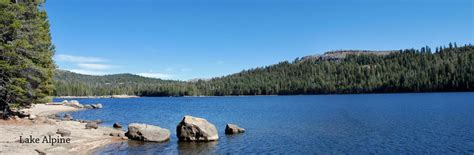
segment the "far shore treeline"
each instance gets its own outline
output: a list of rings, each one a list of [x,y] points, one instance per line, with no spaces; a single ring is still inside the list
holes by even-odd
[[[210,96],[241,95],[284,95],[319,94],[366,93],[424,92],[474,91],[474,46],[466,45],[459,47],[455,44],[450,43],[447,47],[437,47],[433,50],[427,46],[417,50],[413,49],[408,49],[397,51],[342,51],[330,52],[321,56],[310,56],[296,59],[292,62],[285,61],[274,65],[247,70],[231,75],[205,80],[197,80],[188,82],[156,79],[143,77],[131,74],[121,74],[101,76],[82,75],[66,71],[57,70],[54,78],[55,84],[54,96],[96,96],[120,94],[143,96],[197,96],[201,95]]]

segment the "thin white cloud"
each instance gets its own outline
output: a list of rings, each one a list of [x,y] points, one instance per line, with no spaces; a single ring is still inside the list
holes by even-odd
[[[57,61],[67,62],[82,63],[98,62],[102,62],[106,60],[103,59],[98,57],[94,57],[78,56],[70,55],[61,54],[57,55],[53,58]]]
[[[85,70],[81,69],[64,69],[66,70],[77,73],[81,74],[92,75],[104,75],[109,74],[104,72],[98,71]]]
[[[113,66],[104,64],[90,63],[79,63],[78,65],[80,68],[94,70],[103,70],[113,68],[111,67]]]
[[[138,73],[140,74],[136,74],[144,77],[156,78],[163,79],[169,79],[173,77],[173,75],[160,73]]]
[[[220,60],[216,62],[216,63],[220,65],[220,64],[224,64],[224,61]]]

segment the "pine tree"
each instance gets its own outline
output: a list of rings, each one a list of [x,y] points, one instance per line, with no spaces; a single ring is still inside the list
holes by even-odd
[[[43,1],[16,1],[0,0],[0,28],[1,32],[0,43],[0,72],[2,75],[0,80],[1,84],[0,91],[0,106],[4,117],[12,113],[12,109],[27,107],[34,103],[48,102],[53,89],[53,78],[55,66],[52,59],[54,48],[51,42],[51,38],[46,13],[42,7]]]

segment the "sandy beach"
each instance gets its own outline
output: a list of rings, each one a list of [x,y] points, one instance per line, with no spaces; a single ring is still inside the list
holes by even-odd
[[[106,95],[104,96],[56,96],[56,98],[70,99],[83,98],[137,98],[141,96],[131,95]]]
[[[63,105],[54,105],[38,104],[29,109],[30,114],[38,115],[33,119],[26,118],[9,120],[0,120],[0,147],[0,154],[40,154],[44,153],[49,154],[89,154],[96,149],[111,143],[122,141],[123,137],[116,137],[110,136],[110,133],[119,133],[124,134],[124,131],[116,129],[104,127],[100,127],[97,129],[86,129],[85,127],[86,123],[82,123],[78,121],[66,121],[46,116],[60,112],[75,111],[80,109]],[[63,137],[55,132],[59,129],[69,130],[71,134]],[[39,139],[36,143],[33,142],[28,143],[24,140],[29,138],[30,137]],[[54,143],[52,139],[58,139],[57,142],[60,142],[60,140],[69,139],[69,142],[61,141],[64,143]]]

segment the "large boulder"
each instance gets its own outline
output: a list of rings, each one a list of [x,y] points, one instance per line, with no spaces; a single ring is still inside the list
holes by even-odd
[[[218,133],[216,127],[205,119],[191,116],[184,116],[184,117],[181,122],[177,125],[177,136],[179,141],[213,141],[218,140]]]
[[[232,134],[241,133],[245,132],[245,129],[238,126],[234,124],[227,124],[225,130],[225,134]]]
[[[158,126],[156,126],[145,124],[144,124],[133,123],[128,126],[128,130],[125,134],[129,139],[142,141],[151,142],[161,142],[168,141],[170,138],[170,131],[167,129],[162,128]]]

